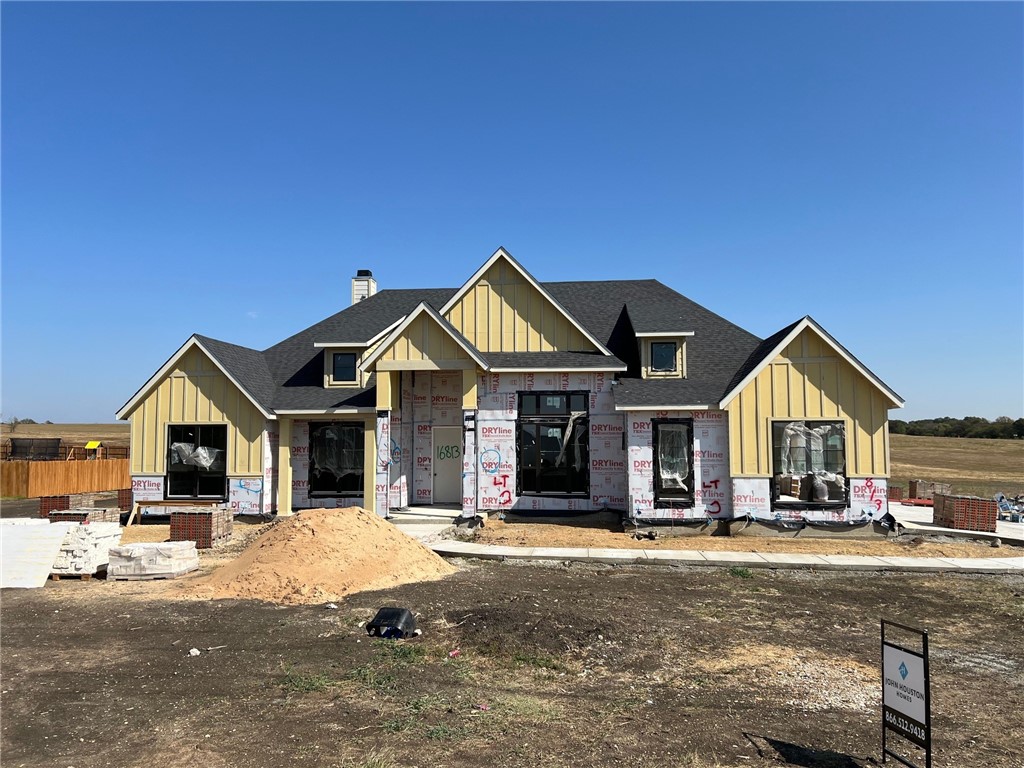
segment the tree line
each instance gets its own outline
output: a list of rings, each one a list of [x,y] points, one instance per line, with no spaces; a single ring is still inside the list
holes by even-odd
[[[1007,416],[999,416],[993,422],[981,417],[966,417],[962,419],[947,417],[911,421],[889,420],[889,430],[891,434],[902,434],[920,436],[960,437],[1001,439],[1024,439],[1024,418],[1013,419]]]

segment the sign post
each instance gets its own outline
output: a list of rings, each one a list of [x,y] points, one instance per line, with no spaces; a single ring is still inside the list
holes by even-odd
[[[924,768],[932,768],[930,696],[928,649],[928,632],[881,619],[882,708],[882,761],[887,762],[889,757],[910,768],[923,768],[914,763],[906,756],[893,751],[890,745],[889,733],[893,733],[924,750]],[[888,628],[896,628],[906,634],[915,635],[920,645],[919,651],[888,639],[887,632]]]

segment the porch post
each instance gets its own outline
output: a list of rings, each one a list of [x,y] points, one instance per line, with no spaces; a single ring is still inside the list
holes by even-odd
[[[476,419],[478,403],[477,384],[478,371],[474,369],[463,369],[462,397],[463,421],[463,462],[462,485],[462,518],[471,518],[476,515],[477,485],[477,473],[478,465],[476,449]]]
[[[292,428],[293,420],[285,417],[279,417],[279,426],[280,436],[278,452],[278,459],[277,516],[282,517],[292,515],[292,477],[291,454]]]

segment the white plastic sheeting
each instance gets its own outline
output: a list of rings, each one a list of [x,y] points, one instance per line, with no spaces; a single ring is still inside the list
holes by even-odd
[[[0,520],[0,588],[40,588],[45,585],[66,535],[77,523],[51,523],[47,520],[26,518]]]
[[[658,470],[660,478],[660,488],[685,491],[691,490],[685,482],[690,471],[689,429],[686,424],[663,423],[659,425],[657,446],[658,458]]]
[[[224,453],[221,449],[205,446],[195,446],[191,443],[181,442],[175,442],[170,445],[172,464],[181,464],[189,466],[197,466],[204,469],[209,469],[220,460]]]

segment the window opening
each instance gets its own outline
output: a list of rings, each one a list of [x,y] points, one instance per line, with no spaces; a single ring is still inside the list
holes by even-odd
[[[773,423],[774,503],[780,506],[822,506],[845,505],[848,495],[845,456],[845,423],[841,421],[790,421]]]
[[[356,353],[333,353],[333,373],[332,377],[335,382],[351,382],[356,380]]]
[[[651,342],[651,370],[658,372],[675,372],[677,369],[677,346],[676,342]]]
[[[362,423],[312,422],[310,428],[308,487],[310,496],[323,497],[363,497],[364,449],[364,429]]]
[[[226,498],[226,459],[227,425],[168,425],[167,497],[180,498]]]
[[[523,494],[541,494],[580,495],[589,494],[589,438],[588,397],[586,392],[556,393],[519,393],[518,470],[519,492]]]
[[[694,482],[692,454],[692,420],[653,420],[655,456],[655,501],[662,506],[692,505],[694,498]]]

